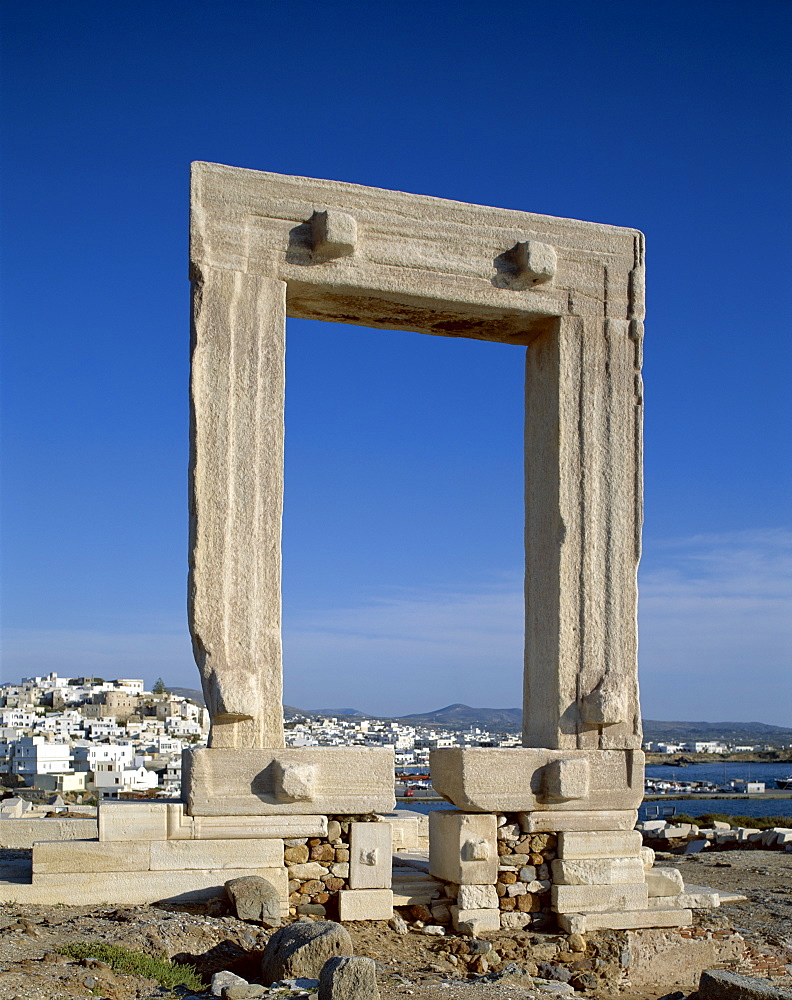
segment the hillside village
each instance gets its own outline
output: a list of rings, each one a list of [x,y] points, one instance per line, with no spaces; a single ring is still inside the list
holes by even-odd
[[[0,783],[10,788],[25,786],[44,792],[98,799],[145,795],[178,796],[181,790],[181,753],[185,747],[206,745],[209,723],[207,710],[195,700],[168,691],[160,681],[148,692],[142,679],[68,678],[53,674],[23,678],[19,683],[0,684]],[[457,745],[515,747],[521,743],[516,733],[492,733],[472,725],[462,729],[393,720],[307,714],[294,710],[286,715],[286,746],[393,746],[396,759],[397,794],[406,790],[408,782],[416,790],[427,783],[430,750]],[[727,753],[760,749],[753,745],[733,745],[722,741],[654,742],[645,742],[644,749],[656,753]]]

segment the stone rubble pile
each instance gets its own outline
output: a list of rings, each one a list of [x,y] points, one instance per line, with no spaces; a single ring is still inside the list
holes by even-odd
[[[704,828],[692,823],[668,822],[661,819],[651,819],[638,823],[636,827],[647,842],[687,841],[689,848],[696,844],[696,849],[705,849],[709,847],[716,847],[720,849],[739,848],[774,849],[783,850],[792,853],[792,828],[780,827],[764,829],[745,827],[732,827],[725,821],[714,821],[712,828]]]

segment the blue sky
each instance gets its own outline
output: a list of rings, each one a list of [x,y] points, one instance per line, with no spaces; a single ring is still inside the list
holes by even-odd
[[[0,9],[3,40],[2,259],[3,387],[3,680],[49,671],[142,677],[196,687],[185,613],[188,322],[187,231],[189,162],[195,159],[364,184],[639,228],[647,235],[648,305],[646,344],[646,519],[641,577],[641,678],[644,715],[649,718],[763,721],[792,726],[792,523],[790,519],[789,124],[790,6],[782,2],[594,2],[494,6],[477,3],[160,2],[110,3],[6,0]],[[291,704],[402,714],[455,702],[501,707],[521,703],[521,475],[522,349],[290,320],[287,365],[287,483],[284,531],[285,698]]]

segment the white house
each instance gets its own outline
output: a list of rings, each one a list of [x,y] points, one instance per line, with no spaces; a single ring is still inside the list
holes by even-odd
[[[71,748],[69,744],[48,740],[43,736],[30,736],[22,738],[9,746],[9,761],[11,773],[18,775],[31,784],[36,775],[73,773]]]

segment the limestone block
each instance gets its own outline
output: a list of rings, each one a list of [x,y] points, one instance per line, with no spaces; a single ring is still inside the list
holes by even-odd
[[[528,926],[531,922],[532,918],[530,913],[525,913],[514,911],[502,912],[500,915],[500,926],[504,929],[522,929]]]
[[[62,874],[71,873],[148,871],[150,867],[150,841],[122,842],[72,841],[68,842],[41,842],[33,845],[32,870],[33,874]]]
[[[648,893],[646,884],[585,885],[553,885],[551,892],[551,903],[553,910],[559,913],[584,912],[615,912],[637,910],[646,910],[648,906]]]
[[[269,880],[278,890],[282,906],[282,916],[288,915],[288,884],[285,868],[266,868],[252,869],[242,868],[217,870],[159,871],[58,874],[34,874],[32,884],[10,885],[3,889],[5,899],[14,899],[20,903],[41,904],[96,905],[109,902],[119,905],[143,904],[162,901],[191,902],[225,896],[225,884],[229,879],[257,875]]]
[[[565,860],[582,860],[592,858],[640,858],[642,839],[640,832],[634,831],[606,831],[586,832],[566,831],[559,833],[557,852],[558,858]]]
[[[604,810],[600,812],[595,810],[566,811],[550,810],[519,814],[521,830],[526,833],[577,831],[613,831],[634,829],[638,814],[637,809],[619,810]]]
[[[552,865],[553,881],[558,884],[569,885],[606,885],[640,883],[644,881],[644,870],[641,858],[617,858],[569,860],[554,859]]]
[[[649,897],[680,895],[684,886],[682,875],[678,869],[669,867],[657,867],[646,872],[645,876]]]
[[[166,841],[151,842],[151,870],[173,870],[245,868],[274,868],[283,866],[283,844],[281,840],[269,839],[239,840]]]
[[[450,910],[454,928],[460,933],[476,937],[480,934],[500,930],[500,910],[491,908],[475,909],[463,909],[458,906],[451,906]]]
[[[720,906],[720,897],[719,893],[707,887],[691,885],[685,885],[682,892],[663,896],[650,897],[648,902],[649,908],[667,909],[674,908],[711,908]]]
[[[671,909],[663,910],[646,909],[627,912],[566,913],[558,915],[558,925],[564,932],[582,934],[601,929],[611,929],[615,930],[657,927],[681,927],[691,925],[693,917],[691,909]]]
[[[492,812],[581,811],[594,812],[637,809],[643,799],[644,781],[644,754],[639,750],[572,750],[564,751],[528,748],[495,748],[462,747],[437,749],[429,755],[433,787],[460,808],[467,811]]]
[[[210,748],[283,747],[281,627],[281,535],[283,480],[286,283],[248,273],[203,265],[192,261],[191,418],[188,620],[194,652],[211,721]]]
[[[390,824],[385,822],[363,823],[355,822],[350,824],[350,846],[349,883],[350,889],[390,888],[392,868],[392,829]]]
[[[0,848],[17,849],[30,849],[37,841],[62,841],[95,839],[98,835],[97,819],[60,819],[54,818],[32,819],[20,819],[4,819],[0,821]]]
[[[652,832],[664,829],[667,824],[665,820],[661,819],[654,819],[650,820],[646,820],[636,826],[641,832],[645,833]]]
[[[328,824],[327,815],[313,815],[231,816],[209,816],[183,817],[190,826],[192,838],[198,840],[249,839],[302,839],[310,837],[326,837]]]
[[[185,751],[183,756],[182,793],[187,804],[186,811],[192,816],[325,814],[361,814],[391,811],[395,804],[393,785],[394,754],[391,748],[339,747],[268,749],[229,749],[214,748]],[[303,766],[312,768],[310,775]]]
[[[392,830],[393,851],[414,851],[421,848],[423,840],[428,839],[428,815],[408,810],[397,810],[381,817],[383,821],[390,823]]]
[[[102,802],[98,809],[98,829],[100,841],[165,841],[168,836],[168,816],[169,802],[132,801]]]
[[[634,269],[633,285],[639,287],[643,267],[641,234],[634,230],[451,201],[333,181],[280,175],[210,163],[192,164],[190,259],[220,268],[246,270],[290,283],[289,315],[340,320],[339,308],[363,325],[448,335],[447,322],[455,320],[466,336],[500,340],[518,336],[537,314],[558,316],[566,312],[569,296],[602,294],[603,266],[607,263],[614,274],[608,287],[615,314],[630,316],[628,274]],[[334,260],[331,279],[322,264],[315,265],[313,216],[317,209],[346,213],[355,219],[360,233],[356,254]],[[499,257],[510,254],[509,271],[514,269],[512,253],[516,243],[536,242],[537,232],[545,245],[554,247],[558,256],[556,281],[515,290],[505,278]]]
[[[306,862],[308,863],[294,864],[288,868],[290,878],[304,880],[320,879],[329,874],[329,866],[324,866],[317,862]]]
[[[641,848],[640,854],[644,870],[647,871],[651,869],[654,863],[655,857],[655,851],[651,848],[645,846]]]
[[[429,872],[438,878],[461,885],[484,884],[493,884],[497,881],[498,859],[496,844],[496,816],[491,814],[469,814],[448,810],[434,810],[429,815],[430,839]]]
[[[497,909],[499,904],[496,890],[494,885],[463,885],[459,886],[458,905],[461,910],[473,910],[493,908]]]
[[[340,890],[338,894],[339,916],[340,921],[367,920],[389,920],[393,915],[393,892],[389,889],[359,889],[355,890]]]

